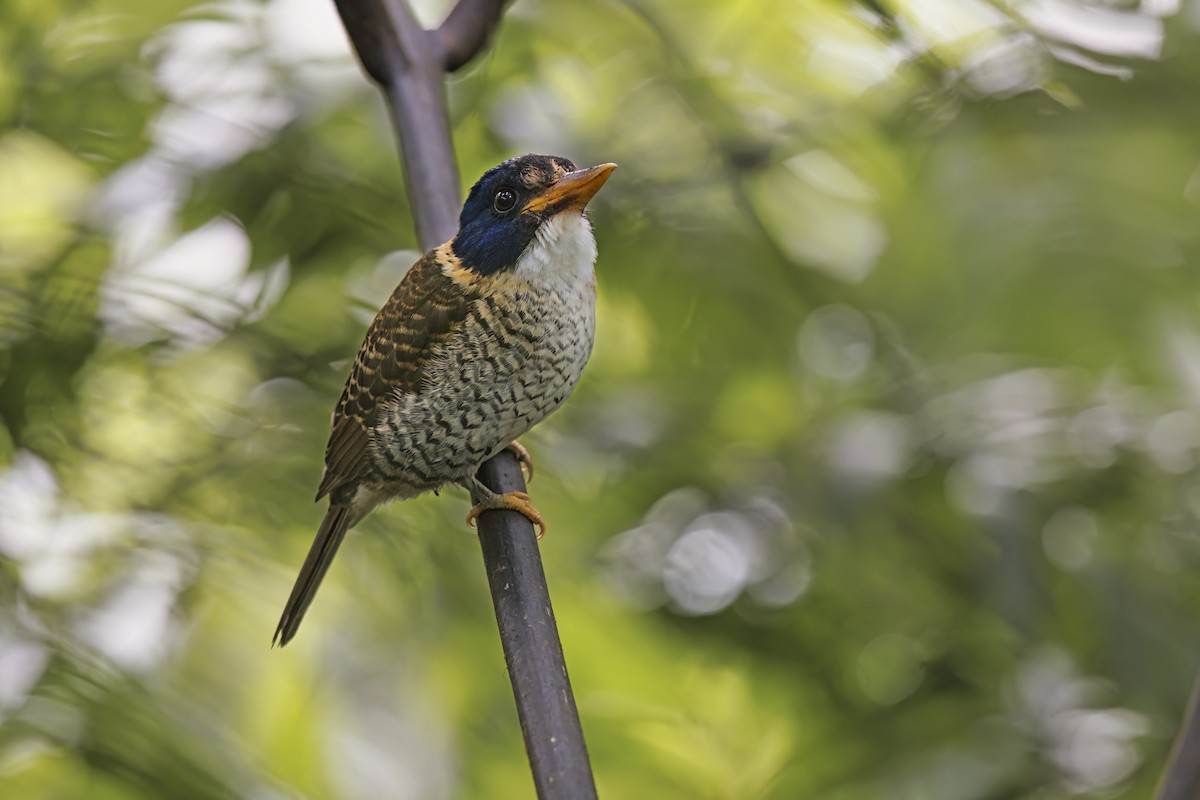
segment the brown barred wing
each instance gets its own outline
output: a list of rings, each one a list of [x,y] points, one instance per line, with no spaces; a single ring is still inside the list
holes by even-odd
[[[409,270],[369,328],[334,414],[331,435],[326,452],[326,469],[317,494],[317,500],[342,486],[352,488],[365,477],[369,469],[368,449],[372,430],[379,414],[390,398],[398,394],[417,392],[420,388],[423,370],[440,345],[464,322],[477,296],[444,274],[435,251],[428,253]]]

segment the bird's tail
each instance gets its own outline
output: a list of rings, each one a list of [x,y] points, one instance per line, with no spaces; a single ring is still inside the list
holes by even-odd
[[[351,523],[352,517],[350,506],[334,503],[330,506],[307,556],[287,602],[272,641],[272,645],[285,646],[295,635],[306,611],[311,602]]]

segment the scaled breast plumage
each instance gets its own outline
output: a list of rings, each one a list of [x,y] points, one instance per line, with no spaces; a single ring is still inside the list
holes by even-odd
[[[363,483],[399,496],[416,493],[460,478],[558,408],[575,388],[590,353],[594,330],[594,282],[589,271],[595,248],[587,229],[587,242],[565,241],[568,258],[554,261],[557,270],[544,265],[545,256],[534,250],[525,266],[493,275],[480,275],[463,268],[449,248],[435,248],[409,271],[372,325],[336,409],[319,496]]]

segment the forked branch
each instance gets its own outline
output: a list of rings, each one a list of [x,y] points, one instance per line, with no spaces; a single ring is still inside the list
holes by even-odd
[[[425,30],[416,20],[405,0],[334,0],[363,68],[384,90],[397,132],[410,203],[421,248],[430,249],[454,236],[461,199],[443,86],[444,74],[462,67],[485,46],[500,19],[505,0],[460,0],[436,31]],[[479,517],[478,530],[500,635],[538,797],[542,800],[595,800],[596,791],[532,524],[523,515],[512,511],[492,511]],[[495,492],[524,491],[525,482],[516,458],[506,450],[480,467],[479,478]]]

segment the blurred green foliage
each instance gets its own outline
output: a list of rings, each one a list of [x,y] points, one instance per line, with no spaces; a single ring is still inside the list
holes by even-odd
[[[533,493],[552,530],[541,545],[602,797],[614,798],[946,798],[1149,797],[1200,658],[1200,238],[1200,45],[1200,2],[703,0],[523,1],[512,6],[490,51],[449,86],[464,184],[501,159],[530,150],[622,166],[593,206],[600,251],[600,327],[593,363],[569,406],[527,439],[539,466]],[[5,798],[508,798],[532,793],[479,556],[455,491],[398,505],[370,518],[349,541],[295,645],[271,652],[270,633],[322,512],[312,504],[331,409],[367,321],[416,255],[393,141],[380,100],[354,64],[330,2],[14,1],[0,9],[0,793]],[[436,22],[445,5],[422,2],[418,15]]]

